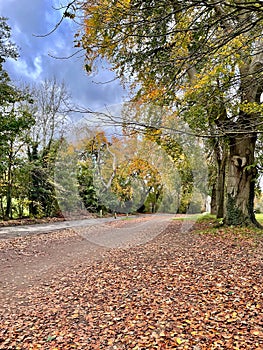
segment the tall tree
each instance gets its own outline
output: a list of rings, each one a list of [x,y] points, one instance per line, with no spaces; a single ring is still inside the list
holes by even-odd
[[[28,157],[32,165],[31,178],[31,186],[29,196],[31,202],[30,207],[30,214],[34,216],[38,215],[42,216],[53,216],[60,215],[59,205],[56,197],[54,179],[54,170],[57,153],[64,134],[66,129],[66,125],[69,120],[68,116],[69,114],[70,96],[64,83],[57,82],[56,77],[52,79],[48,79],[30,89],[34,102],[31,107],[31,111],[36,121],[35,125],[31,128],[30,133],[31,142],[28,145]]]
[[[108,0],[72,1],[65,11],[65,15],[73,17],[80,14],[83,21],[82,30],[76,36],[77,44],[86,50],[87,60],[86,70],[91,71],[100,57],[108,59],[119,77],[125,80],[129,78],[137,88],[136,95],[137,99],[167,105],[176,110],[176,114],[185,119],[197,134],[219,138],[223,140],[229,152],[227,159],[228,176],[226,189],[227,199],[225,216],[227,224],[235,225],[244,224],[256,224],[253,207],[256,172],[255,153],[258,132],[261,130],[262,118],[261,96],[263,91],[263,46],[262,31],[263,15],[261,1],[249,0],[245,2],[240,0],[176,1]]]
[[[18,55],[15,45],[10,41],[11,29],[6,22],[6,18],[0,16],[0,136],[0,158],[1,162],[0,171],[2,183],[1,184],[3,191],[1,191],[1,204],[3,216],[8,219],[12,216],[12,206],[14,175],[13,177],[14,169],[18,167],[20,162],[19,160],[20,156],[19,153],[26,141],[26,131],[34,124],[34,120],[32,116],[29,112],[25,104],[31,102],[30,96],[17,88],[11,81],[8,73],[4,70],[3,65],[8,57],[16,59]]]
[[[14,174],[22,165],[25,158],[25,153],[22,152],[28,140],[27,133],[30,127],[34,124],[34,120],[31,114],[21,107],[21,99],[26,100],[25,96],[21,97],[18,91],[12,105],[10,101],[5,109],[2,106],[1,116],[1,120],[5,126],[1,133],[2,138],[1,141],[1,165],[4,193],[6,204],[4,215],[6,219],[12,218],[12,202],[15,178]]]

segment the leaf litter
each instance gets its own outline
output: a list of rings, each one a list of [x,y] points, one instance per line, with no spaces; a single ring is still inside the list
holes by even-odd
[[[54,271],[46,281],[42,277],[37,284],[17,292],[14,297],[5,299],[1,309],[0,349],[64,349],[141,349],[191,349],[195,350],[212,349],[263,349],[263,320],[262,307],[263,301],[262,236],[248,230],[244,233],[237,229],[195,230],[185,233],[180,232],[180,222],[172,222],[158,237],[144,245],[123,249],[109,249],[104,255],[102,259],[79,262],[69,269]],[[50,237],[50,245],[55,238],[54,232]]]

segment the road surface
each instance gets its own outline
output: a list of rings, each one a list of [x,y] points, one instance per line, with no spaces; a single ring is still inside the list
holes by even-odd
[[[41,282],[48,281],[63,272],[70,271],[75,265],[84,266],[97,260],[102,260],[109,254],[114,254],[114,249],[125,249],[130,248],[150,242],[169,225],[174,215],[151,215],[128,218],[120,218],[116,220],[111,218],[103,219],[93,219],[54,223],[11,227],[5,227],[0,229],[0,281],[0,296],[7,301],[20,291],[34,286]]]
[[[54,231],[72,228],[84,227],[88,227],[96,225],[100,225],[115,219],[111,218],[87,218],[89,219],[75,220],[63,221],[50,223],[38,224],[21,225],[17,226],[12,226],[0,227],[0,239],[11,238],[25,236],[35,234],[46,233]],[[123,218],[124,217],[120,217],[116,220]]]

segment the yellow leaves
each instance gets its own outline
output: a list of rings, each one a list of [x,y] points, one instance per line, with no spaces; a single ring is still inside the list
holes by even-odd
[[[112,346],[114,344],[115,340],[114,338],[111,338],[107,340],[108,346]]]
[[[166,337],[166,333],[163,331],[161,331],[159,335],[161,337]]]
[[[224,67],[223,62],[222,64],[218,64],[213,67],[214,68],[206,67],[204,68],[203,72],[200,73],[196,75],[195,84],[192,86],[190,86],[189,92],[192,92],[198,90],[205,89],[209,87],[209,89],[212,83],[213,85],[215,81],[221,77],[226,76],[229,74],[229,68]]]
[[[263,113],[263,105],[256,102],[244,102],[239,105],[241,106],[239,106],[242,111],[249,114],[256,113]]]
[[[260,330],[256,329],[252,329],[250,332],[250,334],[251,334],[258,337],[263,337],[263,332]]]
[[[130,5],[130,0],[121,0],[117,1],[117,2],[115,6],[120,9],[124,9],[129,7]]]
[[[156,129],[154,130],[149,130],[149,132],[146,132],[145,136],[147,140],[153,141],[154,142],[162,135],[162,131],[160,129]]]
[[[165,87],[157,86],[152,83],[150,83],[150,85],[148,80],[145,85],[145,89],[146,93],[142,96],[140,102],[142,103],[146,102],[149,103],[149,101],[153,101],[153,102],[164,96],[167,92]]]
[[[186,159],[186,155],[182,153],[182,154],[179,155],[179,159],[184,161]]]
[[[130,0],[122,0],[122,4],[126,6],[128,6],[130,4]]]
[[[79,318],[79,312],[77,311],[75,311],[71,316],[72,319],[76,319]]]
[[[177,344],[179,345],[183,343],[185,341],[180,338],[178,336],[176,339]]]
[[[191,334],[192,335],[194,336],[198,334],[198,331],[192,331]]]
[[[75,153],[75,149],[74,144],[73,146],[72,144],[68,146],[67,150],[67,154],[69,155],[73,155]]]

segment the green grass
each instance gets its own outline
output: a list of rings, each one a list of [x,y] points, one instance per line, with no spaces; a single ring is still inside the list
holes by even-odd
[[[120,218],[122,219],[120,220],[133,220],[134,219],[134,215],[133,217],[127,216],[129,217],[125,216]]]
[[[205,214],[201,214],[198,218],[197,221],[201,223],[202,222],[211,222],[211,221],[215,222],[217,219],[216,220],[216,215],[214,215],[207,213],[203,213]]]
[[[263,213],[259,213],[261,214],[256,214],[256,218],[259,223],[263,224]]]
[[[174,218],[174,220],[194,220],[199,222],[214,221],[216,220],[216,216],[208,213],[203,213],[205,214],[192,214],[186,215],[186,216],[181,218],[179,217]],[[257,221],[263,225],[263,213],[259,213],[261,214],[256,214],[256,217]],[[218,220],[220,220],[219,218]]]
[[[184,217],[175,217],[174,220],[180,220],[187,221],[192,220],[200,222],[212,221],[216,219],[216,216],[208,213],[199,213],[197,214],[188,214]]]

